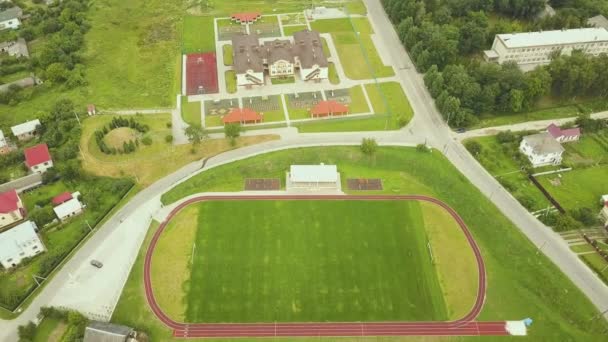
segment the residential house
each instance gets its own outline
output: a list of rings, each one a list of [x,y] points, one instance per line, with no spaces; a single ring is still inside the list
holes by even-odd
[[[45,251],[45,246],[37,234],[37,228],[34,222],[30,221],[26,221],[4,232],[0,233],[0,264],[6,269],[10,269],[17,266],[23,259],[33,257]]]
[[[248,124],[261,123],[263,120],[263,116],[249,108],[233,108],[230,113],[223,117],[221,121],[225,124]]]
[[[56,205],[53,209],[58,219],[63,222],[72,217],[80,214],[83,212],[84,206],[79,200],[80,192],[75,192],[71,194],[69,193],[64,193],[53,198],[52,203]]]
[[[559,142],[562,143],[577,141],[580,139],[581,133],[580,128],[561,129],[560,127],[552,123],[548,126],[547,131],[551,136]]]
[[[6,53],[10,56],[18,57],[24,57],[29,58],[29,53],[26,41],[22,38],[19,38],[15,41],[9,41],[0,43],[0,52]]]
[[[28,76],[28,77],[11,82],[0,85],[0,93],[2,93],[6,92],[10,90],[12,86],[16,86],[20,88],[28,88],[42,83],[43,82],[39,79],[32,76]]]
[[[254,34],[237,34],[232,36],[233,54],[233,64],[237,80],[237,85],[249,88],[255,85],[265,85],[265,70],[271,78],[278,77],[289,77],[299,75],[303,81],[320,81],[328,78],[328,62],[323,50],[322,42],[319,32],[306,30],[294,33],[293,42],[289,40],[281,40],[267,41],[260,45],[258,36]]]
[[[14,223],[24,219],[26,211],[20,198],[15,190],[11,190],[6,192],[0,193],[0,228],[6,227]]]
[[[1,12],[0,13],[0,30],[11,29],[15,29],[20,27],[21,23],[20,19],[23,15],[23,10],[16,6],[15,7],[9,8]]]
[[[41,125],[40,121],[37,119],[30,121],[11,127],[11,130],[14,136],[20,141],[25,141],[30,139],[37,135],[37,127]]]
[[[0,130],[0,155],[8,154],[11,150],[11,149],[5,136],[2,130]]]
[[[603,28],[607,30],[608,30],[608,20],[605,16],[601,15],[597,15],[587,20],[587,24],[593,27],[599,28]]]
[[[537,167],[549,165],[561,165],[564,149],[558,141],[548,132],[544,132],[523,137],[519,148],[522,153],[527,156],[533,167]]]
[[[135,330],[129,327],[115,324],[96,321],[90,321],[85,330],[84,338],[83,342],[125,342],[133,340],[137,337]]]
[[[53,167],[53,162],[47,146],[46,144],[41,144],[28,148],[24,149],[25,159],[25,163],[28,168],[31,172],[40,173],[45,173],[49,169]]]
[[[608,53],[608,32],[606,28],[582,28],[532,32],[501,34],[496,35],[491,50],[484,51],[484,57],[486,61],[496,62],[501,64],[505,62],[514,62],[526,69],[531,69],[539,65],[549,64],[554,53],[558,53],[564,55],[569,55],[575,50],[580,50],[590,55],[596,56],[602,53]]]

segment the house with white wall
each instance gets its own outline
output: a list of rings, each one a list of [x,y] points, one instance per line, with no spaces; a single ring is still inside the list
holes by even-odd
[[[22,9],[16,6],[15,7],[9,8],[1,12],[0,13],[0,30],[11,29],[16,29],[20,27],[21,23],[20,19],[23,15]]]
[[[545,132],[523,137],[519,149],[523,154],[527,156],[533,167],[538,167],[550,165],[559,165],[562,161],[562,155],[565,150],[557,140],[547,132]]]
[[[64,201],[59,204],[53,208],[53,210],[60,221],[63,222],[67,220],[72,217],[76,216],[82,213],[84,209],[84,205],[79,201],[80,192],[75,192],[70,195],[68,200],[66,194],[62,194]],[[56,200],[59,196],[53,200],[53,204],[59,202]]]
[[[45,251],[45,247],[42,241],[37,234],[37,228],[34,222],[30,221],[26,221],[13,228],[4,232],[0,233],[0,262],[5,269],[10,269],[17,266],[23,259],[33,257]]]
[[[24,149],[25,159],[25,163],[28,168],[31,172],[41,173],[45,173],[49,169],[53,167],[53,162],[50,153],[46,144],[41,144],[28,148]]]
[[[14,136],[20,141],[26,141],[31,139],[36,136],[37,132],[37,127],[41,125],[41,122],[37,119],[14,126],[11,127],[11,130]]]
[[[26,212],[23,204],[15,189],[6,192],[0,193],[0,228],[6,227],[16,222],[23,220],[25,216]]]

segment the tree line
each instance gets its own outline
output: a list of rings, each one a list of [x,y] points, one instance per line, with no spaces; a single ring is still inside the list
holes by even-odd
[[[127,127],[135,130],[143,134],[149,131],[149,126],[140,123],[131,118],[127,119],[122,117],[114,117],[108,125],[106,125],[101,129],[95,131],[95,139],[100,151],[106,154],[128,154],[136,151],[140,143],[138,137],[134,140],[124,141],[122,149],[114,147],[107,146],[104,138],[112,130],[123,127]],[[144,143],[148,144],[145,140]]]
[[[550,65],[538,68],[525,74],[513,63],[496,64],[483,61],[481,57],[482,50],[489,48],[496,34],[544,29],[556,29],[571,25],[577,27],[584,26],[589,11],[558,9],[558,15],[533,20],[544,7],[544,1],[492,0],[458,0],[446,2],[431,0],[382,0],[390,19],[396,24],[399,37],[407,48],[417,69],[425,74],[425,83],[436,102],[438,108],[450,125],[457,127],[474,125],[482,114],[495,113],[517,113],[533,109],[540,98],[549,94],[565,97],[584,96],[606,96],[608,79],[607,56],[594,57],[575,52],[572,57],[556,55]],[[499,19],[490,22],[488,14],[497,15]]]

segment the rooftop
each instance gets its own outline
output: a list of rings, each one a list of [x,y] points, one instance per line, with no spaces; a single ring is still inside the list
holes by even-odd
[[[19,209],[19,205],[20,199],[16,191],[17,190],[12,190],[0,194],[0,213],[4,213],[4,214],[12,212]]]
[[[248,108],[234,108],[230,113],[222,118],[223,124],[237,123],[262,120],[262,116],[258,113]]]
[[[242,13],[235,13],[231,15],[231,19],[236,20],[239,22],[244,23],[254,22],[255,21],[261,17],[261,12],[244,12]]]
[[[568,137],[576,136],[580,136],[581,132],[580,128],[561,129],[560,127],[552,123],[547,128],[547,132],[556,139],[563,136]]]
[[[551,134],[546,132],[536,134],[527,136],[523,138],[532,148],[536,154],[544,155],[546,154],[563,152],[565,150],[561,145]]]
[[[514,48],[549,45],[559,45],[583,43],[597,41],[608,41],[608,31],[603,28],[580,28],[578,29],[559,30],[549,31],[530,32],[506,34],[499,34],[497,35],[504,43],[508,48]]]
[[[4,232],[0,233],[0,259],[4,260],[13,257],[21,252],[20,245],[28,245],[33,241],[38,242],[39,239],[36,233],[37,228],[34,222],[30,221],[26,221]]]
[[[320,165],[291,165],[290,170],[290,179],[292,182],[303,183],[326,183],[335,182],[338,180],[337,165],[326,165],[322,164]]]
[[[314,115],[327,115],[335,113],[344,113],[348,112],[348,107],[334,100],[327,101],[322,101],[320,102],[312,108],[311,113]]]
[[[79,200],[77,198],[73,198],[53,208],[53,210],[60,219],[64,218],[68,216],[77,211],[81,210],[83,207]]]
[[[16,6],[1,12],[0,13],[0,22],[9,20],[21,17],[23,12],[22,13],[22,9]]]
[[[106,323],[97,321],[91,321],[88,325],[85,330],[84,342],[124,342],[129,335],[135,330],[126,326],[118,325],[110,323]]]
[[[25,159],[25,163],[30,167],[44,163],[52,160],[48,148],[47,144],[41,144],[28,148],[24,149]]]
[[[17,136],[35,131],[37,126],[41,125],[40,121],[37,119],[30,121],[11,127],[11,132],[12,130],[13,135]]]
[[[69,192],[65,192],[56,196],[52,199],[52,204],[55,205],[59,205],[63,203],[72,199],[73,197],[71,193]]]
[[[595,27],[607,29],[608,31],[608,19],[602,15],[598,15],[588,19],[587,24],[588,24]]]

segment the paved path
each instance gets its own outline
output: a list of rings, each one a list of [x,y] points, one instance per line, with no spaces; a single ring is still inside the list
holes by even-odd
[[[477,137],[495,135],[503,131],[509,131],[542,130],[546,129],[549,124],[554,123],[559,126],[575,121],[577,117],[570,117],[568,118],[554,119],[534,121],[508,125],[490,127],[472,130],[461,133],[452,133],[461,141],[470,138]],[[604,119],[608,118],[608,111],[591,114],[590,117],[596,119]]]

